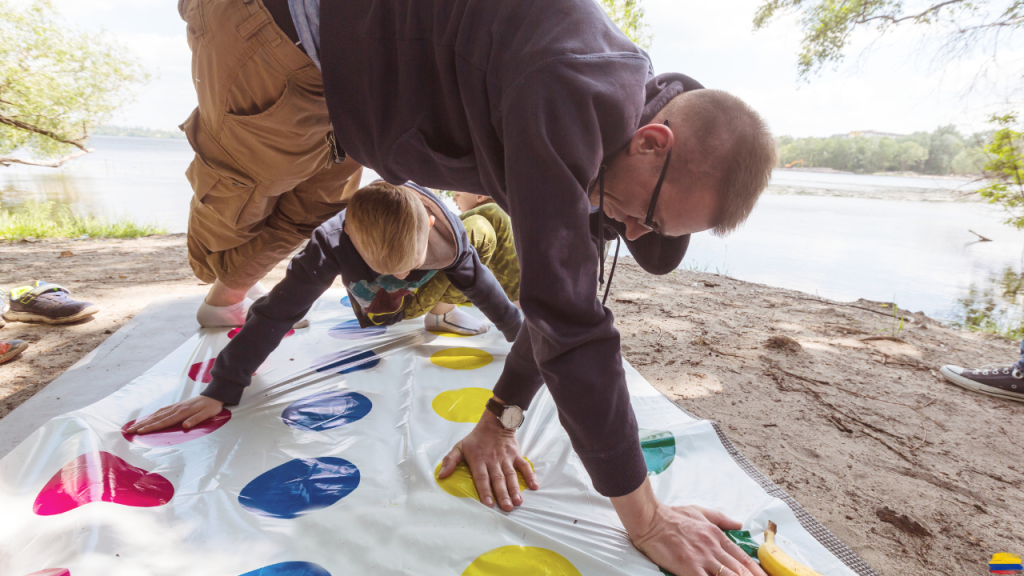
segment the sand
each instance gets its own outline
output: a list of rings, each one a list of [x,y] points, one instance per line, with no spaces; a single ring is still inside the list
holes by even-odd
[[[1024,553],[1024,462],[1017,447],[1024,446],[1024,405],[968,392],[945,382],[937,373],[945,362],[968,366],[1009,362],[1016,358],[1016,342],[950,329],[920,314],[910,314],[902,330],[893,327],[892,309],[877,302],[836,303],[800,293],[698,272],[677,271],[664,277],[649,277],[628,259],[620,262],[609,303],[621,331],[624,357],[664,394],[698,416],[718,421],[741,452],[883,575],[927,574],[974,575],[987,573],[987,561],[994,552]],[[22,357],[0,367],[0,418],[8,413],[98,345],[158,295],[204,293],[207,288],[194,279],[186,262],[184,235],[166,235],[133,240],[66,240],[0,244],[0,286],[9,289],[37,278],[60,283],[103,308],[92,320],[69,326],[10,323],[0,331],[1,339],[22,338],[33,345]],[[283,263],[266,279],[268,288],[283,276]]]

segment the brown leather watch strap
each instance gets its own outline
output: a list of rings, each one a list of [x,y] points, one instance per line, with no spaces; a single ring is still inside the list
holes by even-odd
[[[500,419],[505,409],[505,405],[498,402],[492,397],[488,401],[486,405],[487,410],[491,411],[494,415]]]

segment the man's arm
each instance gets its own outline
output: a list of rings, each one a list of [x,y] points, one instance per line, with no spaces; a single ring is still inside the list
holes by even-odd
[[[513,94],[507,95],[503,114],[507,199],[521,270],[520,302],[526,317],[533,357],[558,408],[559,418],[599,493],[609,497],[627,495],[639,487],[647,475],[622,365],[619,336],[611,313],[597,301],[597,250],[591,239],[590,206],[586,187],[597,174],[605,153],[604,140],[633,131],[643,104],[642,88],[648,67],[630,59],[606,61],[582,58],[578,61],[552,64],[533,73]],[[610,65],[617,76],[635,74],[635,119],[627,119],[620,87],[611,82],[589,87],[588,101],[580,102],[573,85],[608,73]],[[493,392],[506,400],[524,396],[520,388],[528,387],[503,372]],[[509,364],[526,364],[523,358],[510,354]],[[523,355],[531,351],[521,347],[514,352]]]

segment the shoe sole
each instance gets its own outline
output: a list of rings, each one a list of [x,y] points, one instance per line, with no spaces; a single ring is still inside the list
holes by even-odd
[[[1020,402],[1024,402],[1024,393],[1018,394],[1007,392],[1001,389],[985,385],[946,370],[943,366],[939,371],[947,380],[956,385],[966,389],[993,397]]]
[[[22,353],[25,350],[29,347],[29,343],[22,343],[21,345],[10,349],[6,354],[0,355],[0,364],[2,364],[12,360]]]
[[[9,321],[30,323],[35,322],[47,323],[53,325],[66,324],[82,320],[95,314],[99,311],[99,307],[95,305],[86,308],[80,312],[71,316],[59,318],[51,318],[36,314],[26,312],[10,311],[6,312],[3,316],[5,320]]]

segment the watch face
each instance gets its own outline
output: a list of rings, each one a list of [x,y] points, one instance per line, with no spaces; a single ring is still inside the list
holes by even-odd
[[[501,416],[500,420],[503,427],[509,430],[517,430],[524,420],[523,410],[517,406],[506,406]]]

